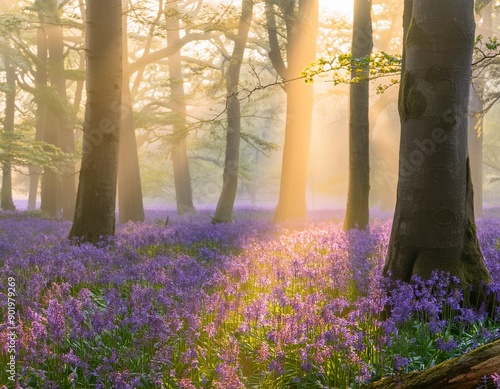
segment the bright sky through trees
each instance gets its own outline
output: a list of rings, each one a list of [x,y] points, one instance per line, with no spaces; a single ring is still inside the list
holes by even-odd
[[[353,0],[331,0],[327,1],[320,1],[320,7],[323,7],[329,10],[340,13],[346,16],[352,17],[353,7]]]

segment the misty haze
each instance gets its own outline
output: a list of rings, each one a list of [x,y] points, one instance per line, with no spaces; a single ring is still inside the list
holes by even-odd
[[[170,389],[313,388],[500,388],[500,143],[498,1],[492,0],[4,0],[0,1],[0,149],[1,171],[0,224],[1,388],[166,388]]]

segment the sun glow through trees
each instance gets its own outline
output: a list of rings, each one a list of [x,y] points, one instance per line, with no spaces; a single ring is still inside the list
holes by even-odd
[[[322,7],[330,11],[332,11],[341,14],[350,18],[352,18],[353,8],[353,0],[336,0],[330,1],[332,0],[328,1],[320,1],[320,7]]]

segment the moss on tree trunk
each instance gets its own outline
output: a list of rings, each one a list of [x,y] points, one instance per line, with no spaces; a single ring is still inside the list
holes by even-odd
[[[488,388],[497,388],[491,377],[494,373],[500,373],[500,339],[476,349],[457,358],[451,359],[424,371],[413,372],[405,375],[391,377],[363,386],[364,389],[443,389],[465,389]],[[486,383],[482,378],[486,376]]]

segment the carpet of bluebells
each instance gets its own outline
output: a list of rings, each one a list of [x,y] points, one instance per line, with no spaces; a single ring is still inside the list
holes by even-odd
[[[96,246],[71,242],[66,239],[71,224],[22,213],[0,214],[0,303],[3,323],[0,329],[0,383],[19,388],[226,388],[353,388],[382,377],[426,368],[475,348],[500,336],[500,302],[489,312],[482,306],[475,309],[461,307],[462,294],[447,274],[438,274],[426,281],[415,279],[413,284],[390,284],[380,276],[387,247],[391,221],[375,221],[368,231],[343,231],[339,222],[323,220],[299,224],[274,225],[268,221],[271,215],[260,212],[255,218],[247,211],[231,224],[211,225],[209,215],[190,217],[171,217],[168,226],[164,226],[165,215],[156,213],[146,223],[130,223],[118,227],[117,236]],[[478,222],[478,234],[492,281],[488,288],[493,295],[500,296],[500,219],[485,219]],[[11,333],[15,333],[15,353],[18,384],[10,385],[8,367]],[[9,280],[15,284],[15,326],[13,330],[7,314]],[[500,386],[499,371],[483,378],[485,384]],[[389,319],[384,313],[388,307],[391,312]]]

